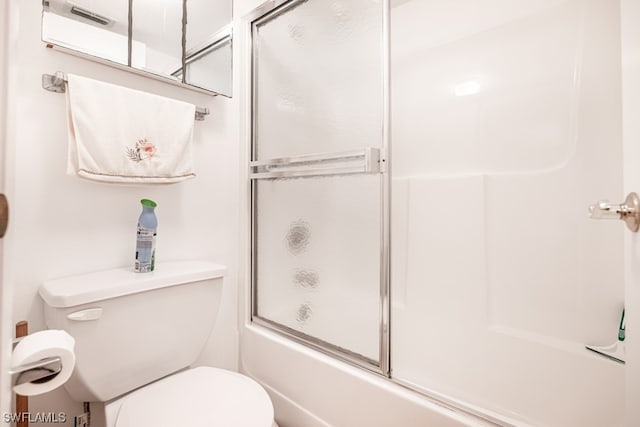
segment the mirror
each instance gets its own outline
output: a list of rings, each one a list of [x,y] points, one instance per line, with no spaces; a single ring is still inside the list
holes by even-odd
[[[43,0],[42,40],[49,45],[66,51],[113,65],[142,72],[156,78],[192,88],[232,97],[232,0]]]

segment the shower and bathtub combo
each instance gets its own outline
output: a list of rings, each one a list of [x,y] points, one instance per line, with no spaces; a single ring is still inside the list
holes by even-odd
[[[245,18],[246,78],[246,138],[249,188],[246,206],[246,322],[241,332],[241,367],[265,385],[278,411],[294,425],[490,425],[621,426],[624,412],[624,363],[585,347],[624,344],[617,341],[624,305],[622,228],[590,219],[586,208],[605,194],[622,194],[620,11],[618,1],[435,1],[372,1],[311,1],[270,2]]]

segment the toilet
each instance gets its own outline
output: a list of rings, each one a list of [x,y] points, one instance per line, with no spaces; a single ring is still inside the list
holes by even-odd
[[[153,273],[135,273],[132,268],[116,269],[46,281],[38,290],[45,303],[45,320],[48,328],[65,330],[75,338],[76,363],[72,376],[64,386],[73,399],[80,402],[104,402],[106,427],[156,427],[188,425],[192,427],[275,427],[273,406],[265,390],[253,379],[238,373],[211,367],[190,367],[201,352],[215,323],[220,302],[225,267],[214,263],[199,261],[158,263]]]

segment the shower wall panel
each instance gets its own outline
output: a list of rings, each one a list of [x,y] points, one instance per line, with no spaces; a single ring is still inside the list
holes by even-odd
[[[605,194],[622,195],[621,91],[618,1],[603,0],[543,1],[482,0],[412,1],[398,3],[391,11],[392,175],[392,373],[398,381],[451,400],[537,425],[560,426],[588,426],[619,425],[623,412],[624,366],[584,349],[586,344],[607,345],[615,342],[624,301],[622,228],[588,219],[587,207]]]

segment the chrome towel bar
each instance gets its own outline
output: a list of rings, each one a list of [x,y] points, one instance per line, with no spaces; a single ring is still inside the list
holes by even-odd
[[[66,92],[66,88],[67,78],[64,72],[57,71],[54,75],[46,74],[42,74],[42,85],[43,89],[53,92],[60,93]],[[210,114],[210,110],[206,107],[196,107],[195,116],[195,121],[203,121],[206,115]]]

